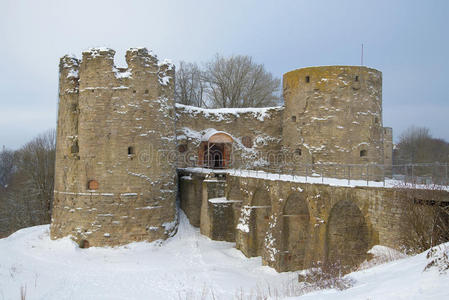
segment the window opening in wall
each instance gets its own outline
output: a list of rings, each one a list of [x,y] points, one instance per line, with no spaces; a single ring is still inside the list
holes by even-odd
[[[358,82],[359,80],[359,76],[355,76],[355,81]]]
[[[361,150],[360,153],[360,157],[366,157],[367,155],[367,150]]]
[[[133,93],[136,93],[136,90],[133,90]]]
[[[378,117],[375,117],[375,124],[378,124],[379,122],[379,121]]]
[[[128,155],[132,155],[136,153],[135,152],[134,147],[130,146],[129,148],[128,146]]]
[[[182,153],[186,152],[187,148],[187,146],[183,144],[182,144],[178,146],[178,150],[181,154]]]
[[[87,189],[90,190],[97,190],[99,187],[99,183],[95,180],[89,180],[88,183]]]
[[[296,116],[292,116],[291,118],[292,122],[296,122]]]
[[[295,151],[295,154],[301,156],[302,155],[302,151],[301,148],[297,148]]]
[[[80,244],[79,245],[80,248],[86,249],[90,247],[90,245],[88,241],[86,240],[81,240]]]
[[[242,139],[242,144],[247,148],[251,148],[253,144],[252,139],[252,138],[248,136],[244,136]]]
[[[149,92],[149,90],[147,88],[145,91],[145,94],[148,94]]]
[[[308,83],[310,82],[310,76],[306,76],[305,78],[305,82]]]
[[[73,154],[77,154],[79,151],[78,141],[77,141],[73,142],[73,143],[71,147],[71,153]]]

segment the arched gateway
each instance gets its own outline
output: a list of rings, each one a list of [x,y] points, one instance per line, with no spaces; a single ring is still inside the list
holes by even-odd
[[[204,134],[199,148],[199,152],[198,156],[200,165],[208,168],[217,169],[225,168],[229,167],[231,160],[230,161],[231,156],[233,139],[230,135],[225,132],[215,130],[211,129]]]

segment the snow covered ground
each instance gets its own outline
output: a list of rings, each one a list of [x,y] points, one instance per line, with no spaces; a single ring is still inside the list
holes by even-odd
[[[198,230],[189,224],[184,214],[181,214],[179,231],[174,237],[164,242],[145,243],[141,242],[115,248],[97,248],[81,249],[68,238],[54,241],[50,240],[47,225],[32,227],[21,230],[4,239],[0,239],[0,300],[20,299],[20,287],[26,285],[28,299],[103,299],[107,300],[122,299],[202,299],[201,294],[206,293],[211,300],[212,290],[216,299],[232,299],[235,295],[240,294],[242,288],[250,294],[252,289],[268,285],[281,286],[295,281],[297,277],[295,273],[287,273],[279,274],[271,268],[262,266],[260,257],[248,259],[238,250],[234,248],[235,243],[213,241],[200,234]]]
[[[345,299],[423,299],[449,299],[449,273],[444,274],[440,274],[437,268],[432,268],[423,272],[429,261],[426,257],[427,251],[418,255],[401,259],[349,274],[349,276],[356,281],[355,285],[348,289],[342,291],[334,290],[323,290],[307,294],[293,299],[330,299],[334,300]]]
[[[261,258],[247,258],[239,251],[235,249],[233,243],[212,241],[200,234],[199,230],[189,225],[185,215],[181,214],[181,223],[177,235],[165,242],[143,243],[135,243],[115,248],[97,248],[81,249],[68,238],[55,241],[49,240],[48,225],[32,227],[21,230],[4,239],[0,239],[0,300],[20,299],[20,288],[26,286],[26,299],[109,299],[253,299],[264,290],[270,289],[281,295],[297,283],[297,275],[293,272],[277,274],[272,268],[261,266]],[[439,275],[436,268],[422,272],[427,263],[426,254],[420,254],[361,271],[349,274],[357,281],[353,287],[344,291],[326,290],[304,295],[301,299],[449,299],[449,275]]]

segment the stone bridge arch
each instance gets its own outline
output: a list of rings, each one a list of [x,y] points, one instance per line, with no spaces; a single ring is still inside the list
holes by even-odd
[[[281,255],[281,260],[280,265],[281,271],[290,271],[302,269],[306,268],[305,263],[306,251],[310,238],[310,216],[308,204],[303,195],[298,192],[293,192],[288,196],[286,201],[282,210]]]
[[[370,246],[370,237],[368,223],[360,208],[352,200],[346,199],[338,202],[333,206],[330,212],[327,224],[326,245],[326,262],[332,264],[336,264],[346,268],[358,265],[367,258],[367,252]]]
[[[264,242],[266,234],[268,229],[269,223],[269,219],[272,211],[271,202],[271,198],[269,192],[263,187],[259,187],[255,192],[252,201],[252,210],[255,212],[252,214],[253,220],[254,228],[252,236],[254,248],[254,256],[261,256],[263,252],[264,246]]]
[[[262,256],[264,249],[264,243],[269,224],[269,220],[271,213],[271,199],[270,194],[265,187],[261,186],[256,188],[254,194],[250,197],[248,202],[242,206],[239,221],[237,225],[236,246],[248,257]]]

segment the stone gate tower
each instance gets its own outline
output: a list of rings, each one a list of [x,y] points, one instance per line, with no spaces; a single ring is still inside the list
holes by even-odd
[[[170,236],[176,230],[175,191],[176,169],[170,159],[175,149],[174,118],[174,66],[169,63],[159,63],[156,57],[143,48],[129,49],[126,54],[127,68],[116,68],[114,64],[114,50],[100,48],[84,52],[81,61],[65,55],[60,61],[59,102],[57,133],[55,188],[53,212],[51,226],[51,238],[57,238],[70,235],[83,246],[119,245],[134,241],[162,239]]]
[[[312,164],[324,167],[331,164],[384,164],[384,155],[382,117],[382,77],[381,72],[370,68],[358,66],[328,66],[324,67],[312,67],[294,70],[283,75],[283,84],[285,107],[283,118],[283,128],[282,139],[284,148],[297,153],[298,163]],[[349,174],[327,174],[333,177],[346,176]],[[366,170],[354,170],[353,172],[362,173]],[[369,174],[375,174],[377,170],[371,170]],[[328,168],[334,172],[337,168]],[[364,174],[353,174],[359,176]]]

